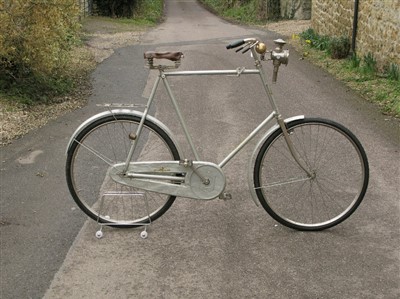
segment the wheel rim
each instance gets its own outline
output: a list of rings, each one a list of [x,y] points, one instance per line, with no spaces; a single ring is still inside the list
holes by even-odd
[[[74,144],[69,159],[70,163],[67,167],[67,178],[71,193],[81,209],[92,218],[101,222],[118,224],[127,226],[148,223],[162,215],[174,201],[175,197],[151,192],[145,192],[128,186],[124,186],[113,181],[107,176],[107,172],[113,164],[122,162],[126,159],[130,145],[129,133],[136,132],[139,119],[131,116],[127,117],[118,116],[118,119],[112,118],[98,124],[94,124],[91,129],[84,132],[78,137],[79,141]],[[175,147],[168,137],[161,136],[163,132],[159,133],[160,129],[154,125],[146,123],[144,127],[137,147],[138,153],[134,155],[132,161],[147,160],[151,161],[174,160],[179,158]]]

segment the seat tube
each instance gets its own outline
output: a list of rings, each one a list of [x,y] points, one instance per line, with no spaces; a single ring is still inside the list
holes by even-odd
[[[132,140],[130,149],[126,160],[125,163],[124,173],[128,171],[129,165],[136,147],[137,141],[137,139],[141,137],[140,136],[146,118],[150,107],[152,103],[157,89],[161,78],[161,72],[159,76],[157,76],[156,82],[155,82],[148,100],[146,107],[144,111],[136,132],[135,139]]]

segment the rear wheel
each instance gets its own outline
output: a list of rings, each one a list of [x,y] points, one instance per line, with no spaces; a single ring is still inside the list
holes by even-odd
[[[369,168],[367,158],[364,150],[357,138],[347,129],[338,123],[322,119],[302,119],[288,123],[287,128],[297,154],[302,162],[309,169],[312,176],[308,176],[293,158],[287,145],[281,129],[276,130],[263,144],[257,156],[254,171],[254,188],[262,206],[275,220],[288,227],[301,230],[322,230],[338,224],[346,219],[354,212],[361,202],[367,189],[369,177]]]
[[[175,196],[165,195],[153,192],[144,191],[114,182],[108,174],[109,169],[115,164],[125,162],[131,145],[130,134],[135,133],[140,121],[140,117],[134,115],[124,114],[106,116],[90,124],[82,130],[74,140],[67,154],[66,171],[67,183],[72,197],[83,212],[93,219],[102,223],[121,224],[125,227],[130,227],[148,223],[155,220],[166,212],[175,200]],[[140,136],[137,140],[137,145],[132,161],[168,161],[180,159],[176,146],[163,129],[146,119]]]

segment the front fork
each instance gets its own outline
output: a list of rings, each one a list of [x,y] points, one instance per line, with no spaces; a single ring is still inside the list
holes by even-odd
[[[282,130],[286,143],[292,156],[299,166],[306,172],[308,177],[310,178],[314,178],[315,177],[315,173],[310,172],[309,168],[301,161],[297,152],[295,149],[284,121],[280,115],[277,116],[277,121],[279,125]]]
[[[255,60],[255,66],[260,72],[259,74],[262,81],[268,99],[275,112],[275,116],[278,124],[282,130],[286,142],[288,146],[290,152],[294,159],[297,163],[305,172],[309,178],[314,178],[315,174],[311,172],[304,162],[300,160],[299,156],[296,151],[287,129],[284,121],[280,113],[276,104],[271,90],[266,80],[266,77],[260,61],[257,57],[256,50],[252,47],[252,53]],[[273,83],[276,82],[278,70],[280,65],[288,63],[288,58],[289,54],[287,50],[282,49],[285,43],[283,40],[276,40],[275,42],[278,47],[270,54],[274,64]]]

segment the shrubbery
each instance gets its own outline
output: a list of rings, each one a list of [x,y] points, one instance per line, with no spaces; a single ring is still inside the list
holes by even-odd
[[[280,17],[280,0],[271,0],[267,1],[263,0],[199,0],[207,6],[215,11],[219,14],[226,18],[241,22],[254,24],[259,23],[263,23],[270,20],[279,19]]]
[[[334,37],[330,39],[329,46],[329,50],[330,54],[333,59],[340,59],[347,58],[349,54],[351,45],[350,42],[349,38],[345,36],[340,36],[342,37]]]
[[[0,4],[0,92],[12,95],[25,97],[31,101],[44,98],[48,94],[60,93],[71,85],[68,65],[70,61],[71,49],[79,40],[77,35],[80,25],[78,21],[79,15],[79,8],[77,0],[4,0]]]
[[[109,16],[115,18],[137,18],[141,19],[145,18],[151,22],[156,22],[159,20],[162,13],[163,5],[163,0],[123,0],[125,1],[117,0],[93,0],[97,10],[96,13],[105,16]]]

